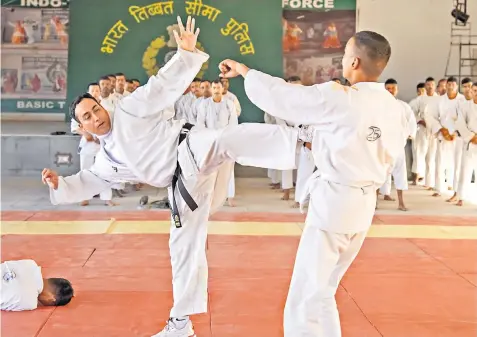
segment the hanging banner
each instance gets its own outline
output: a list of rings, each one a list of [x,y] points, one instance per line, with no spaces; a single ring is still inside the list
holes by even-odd
[[[69,7],[69,0],[1,0],[1,7],[15,7],[36,8],[65,8]]]
[[[1,15],[2,41],[1,51],[2,63],[1,75],[2,77],[1,96],[2,113],[29,113],[33,112],[64,113],[64,107],[66,99],[66,80],[68,59],[68,32],[69,10],[63,6],[59,6],[51,0],[48,6],[46,2],[20,1],[2,1]],[[4,4],[13,7],[3,7]],[[36,4],[43,6],[32,6]]]
[[[202,68],[196,77],[212,80],[217,79],[219,74],[218,63],[224,59],[229,58],[235,59],[248,65],[281,76],[283,67],[281,53],[280,19],[282,12],[281,4],[275,0],[247,0],[233,1],[211,0],[162,1],[152,0],[102,0],[99,7],[96,0],[71,1],[71,20],[69,62],[69,77],[75,80],[68,82],[68,101],[85,91],[88,83],[99,80],[100,76],[122,72],[129,78],[138,78],[142,84],[160,69],[177,52],[177,46],[172,32],[178,29],[177,16],[181,16],[183,20],[189,15],[193,16],[200,31],[197,47],[210,55],[210,59]],[[244,92],[243,79],[231,79],[230,84],[230,91],[237,95],[242,106],[241,121],[263,121],[263,114],[257,107],[250,103]]]
[[[347,41],[356,32],[356,0],[282,0],[283,10],[282,25],[283,39],[284,77],[299,76],[305,85],[327,82],[333,78],[339,78],[343,75],[341,61],[344,54],[344,48]]]

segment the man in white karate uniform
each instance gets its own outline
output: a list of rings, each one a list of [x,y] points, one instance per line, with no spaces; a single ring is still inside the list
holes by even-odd
[[[456,128],[463,140],[464,147],[463,150],[461,172],[459,180],[459,184],[457,192],[457,196],[459,200],[456,205],[459,206],[463,206],[464,202],[469,199],[471,184],[472,174],[477,175],[477,83],[473,83],[472,90],[473,96],[473,100],[464,102],[463,108],[460,112],[458,119],[456,122]]]
[[[78,152],[80,156],[80,170],[86,170],[92,167],[95,161],[95,157],[100,150],[100,144],[99,139],[81,129],[77,121],[72,118],[70,126],[72,133],[82,135],[78,149]],[[102,101],[102,92],[99,84],[95,83],[88,84],[88,93],[101,103]],[[105,205],[110,206],[117,206],[112,200],[112,188],[107,188],[99,193],[100,199],[105,202]],[[81,206],[85,206],[89,205],[89,200],[83,200],[80,204]],[[102,106],[111,114],[110,110],[104,105]]]
[[[234,163],[265,168],[288,169],[295,165],[296,146],[301,132],[308,137],[305,130],[298,130],[272,125],[246,123],[215,130],[193,127],[182,120],[174,120],[172,114],[164,110],[177,100],[208,59],[208,55],[195,48],[199,31],[194,32],[195,21],[188,17],[186,29],[178,17],[180,34],[173,32],[179,47],[177,53],[159,71],[157,75],[150,77],[147,83],[119,101],[113,120],[91,95],[84,94],[76,98],[70,106],[70,115],[78,121],[81,128],[95,135],[100,139],[102,147],[92,168],[68,177],[59,177],[57,173],[49,169],[42,171],[42,181],[50,186],[50,199],[53,204],[72,203],[87,199],[118,182],[144,182],[156,187],[167,187],[172,208],[170,241],[169,242],[173,277],[173,294],[174,302],[167,325],[157,337],[184,337],[195,336],[189,315],[207,312],[207,286],[208,272],[205,248],[209,214],[222,206],[226,198],[229,179]]]
[[[436,165],[435,175],[436,179],[435,191],[433,194],[434,197],[440,196],[445,190],[450,189],[454,186],[454,165],[455,149],[458,135],[455,132],[455,126],[454,124],[457,119],[461,102],[465,97],[458,92],[457,78],[449,77],[446,83],[447,93],[438,99],[437,109],[430,109],[432,121],[432,134],[437,140]]]
[[[402,129],[403,107],[377,80],[389,60],[391,49],[387,40],[375,32],[364,31],[355,34],[347,43],[343,60],[343,76],[351,82],[351,88],[333,82],[310,86],[293,85],[231,60],[224,60],[220,65],[224,77],[244,76],[245,93],[255,105],[279,118],[292,121],[296,124],[307,124],[314,130],[312,144],[313,157],[319,168],[309,181],[307,190],[310,194],[308,214],[298,250],[294,270],[284,314],[284,337],[341,337],[340,324],[335,298],[339,282],[359,251],[373,218],[376,200],[376,189],[384,183],[388,172],[401,153],[407,137],[407,130]]]
[[[409,102],[409,105],[414,113],[417,122],[417,118],[416,114],[418,110],[418,107],[419,97],[424,95],[426,94],[425,83],[421,82],[416,86],[416,94],[417,96]],[[418,181],[423,179],[423,177],[420,178],[418,174],[416,173],[417,169],[417,165],[416,156],[417,158],[415,139],[413,139],[412,144],[412,164],[411,168],[412,176],[412,183],[413,185],[417,185]],[[416,129],[417,131],[417,127],[416,125]]]
[[[198,108],[197,121],[197,127],[204,127],[210,129],[219,129],[224,128],[229,125],[238,125],[238,118],[236,114],[234,103],[230,100],[223,98],[223,86],[219,79],[212,82],[211,88],[212,96],[213,97],[205,98]],[[235,187],[234,170],[232,170],[228,186],[227,200],[230,207],[234,207]]]
[[[449,81],[445,78],[443,78],[439,80],[438,83],[436,90],[437,94],[440,96],[444,96],[447,92],[447,81]]]
[[[113,114],[118,100],[115,95],[111,94],[111,87],[112,85],[109,76],[103,76],[99,79],[100,97],[100,102],[103,107],[111,114]]]
[[[435,185],[435,161],[437,143],[435,137],[432,136],[430,115],[432,110],[436,111],[439,97],[435,91],[435,80],[431,77],[426,79],[425,84],[426,94],[419,97],[415,106],[418,107],[414,111],[418,126],[415,140],[413,144],[415,155],[413,159],[412,171],[414,174],[414,181],[417,181],[421,177],[425,177],[424,186],[431,190]]]
[[[43,278],[41,268],[32,260],[18,260],[16,261],[6,261],[1,264],[1,272],[0,303],[1,310],[8,311],[24,311],[37,309],[38,305],[47,306],[63,306],[69,303],[74,295],[74,292],[71,284],[68,280],[61,278]]]
[[[197,98],[195,94],[197,87],[197,81],[201,81],[195,78],[188,87],[180,97],[174,104],[175,118],[177,120],[184,120],[188,123],[194,124],[196,120],[196,117],[193,112],[193,105]]]
[[[208,80],[202,80],[200,83],[199,89],[201,92],[201,96],[194,101],[192,105],[192,110],[190,119],[190,123],[192,124],[196,124],[197,122],[197,117],[200,105],[204,102],[204,100],[212,96],[211,85],[210,81]]]
[[[237,116],[240,116],[241,112],[241,106],[239,101],[236,95],[229,91],[230,84],[229,80],[225,78],[223,78],[221,79],[224,89],[224,98],[231,100],[233,102],[236,109]]]
[[[461,168],[462,162],[462,157],[464,149],[467,148],[468,144],[464,144],[464,139],[457,134],[455,138],[454,159],[454,171],[453,188],[454,192],[453,196],[445,201],[449,202],[453,202],[457,200],[458,189],[460,181]],[[462,92],[463,98],[460,102],[458,109],[458,116],[464,109],[468,109],[469,103],[473,102],[472,84],[472,80],[469,78],[464,78],[461,82]]]
[[[115,91],[114,95],[116,96],[118,100],[129,95],[130,94],[126,89],[126,78],[124,74],[122,73],[116,73],[115,76],[116,79],[115,84]]]
[[[405,149],[403,146],[402,152],[396,161],[391,173],[388,176],[385,183],[381,188],[381,192],[384,196],[384,200],[395,201],[391,196],[391,175],[394,180],[394,183],[396,187],[398,198],[398,209],[402,211],[406,211],[408,210],[405,205],[403,195],[403,190],[408,190],[407,169],[406,164]],[[414,139],[417,131],[417,125],[414,113],[409,105],[404,101],[397,99],[400,104],[402,104],[405,117],[403,120],[405,123],[402,127],[408,129],[408,135],[409,139]],[[385,87],[393,96],[397,98],[398,92],[398,82],[394,79],[388,79],[385,83]]]

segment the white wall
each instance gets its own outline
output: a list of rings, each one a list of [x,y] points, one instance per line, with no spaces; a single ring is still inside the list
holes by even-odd
[[[436,80],[444,76],[447,59],[450,48],[450,29],[453,18],[451,14],[453,7],[453,0],[357,0],[357,30],[372,30],[384,35],[391,42],[392,52],[391,60],[382,76],[382,80],[392,77],[396,79],[400,85],[400,98],[408,100],[415,96],[415,86],[429,76],[433,76]],[[469,22],[474,22],[472,33],[477,35],[477,0],[468,0],[468,7],[467,12],[470,16]],[[453,49],[450,69],[456,74],[458,65],[458,49]]]

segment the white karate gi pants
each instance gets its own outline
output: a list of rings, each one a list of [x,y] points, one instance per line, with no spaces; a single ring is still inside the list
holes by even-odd
[[[95,161],[95,154],[80,154],[80,168],[81,170],[88,169],[92,167]],[[108,201],[112,200],[112,192],[111,188],[108,188],[108,189],[101,192],[100,195],[100,199],[104,201]]]
[[[179,317],[207,312],[207,285],[208,273],[206,251],[207,226],[209,215],[223,205],[227,195],[228,185],[235,162],[244,165],[283,170],[292,169],[295,165],[295,156],[298,134],[296,129],[274,125],[245,123],[220,129],[209,129],[194,127],[178,149],[178,159],[182,169],[182,176],[185,186],[199,207],[193,213],[180,196],[178,189],[175,194],[178,209],[181,219],[182,227],[177,229],[172,221],[169,244],[173,277],[173,293],[174,303],[170,313],[170,317]],[[168,188],[169,197],[172,201],[172,189]]]
[[[405,157],[405,153],[404,148],[402,154],[397,158],[392,170],[391,174],[389,174],[384,185],[380,189],[381,194],[386,195],[391,195],[391,175],[394,179],[394,183],[397,190],[407,190],[408,188],[407,170]]]
[[[297,173],[297,178],[295,190],[295,202],[299,203],[302,199],[305,191],[306,184],[308,180],[312,175],[314,171],[315,165],[314,160],[312,154],[310,150],[302,145],[299,151],[299,155]]]
[[[367,185],[362,188],[346,186],[317,178],[311,191],[310,204],[304,230],[300,241],[289,291],[284,313],[284,337],[337,337],[341,336],[340,322],[335,297],[339,282],[359,252],[371,223],[375,211],[376,195],[374,185]],[[339,229],[337,233],[333,228]]]
[[[272,184],[279,184],[280,182],[280,171],[272,169],[268,169],[268,178],[270,178]]]
[[[453,190],[457,192],[460,179],[462,160],[464,144],[463,139],[460,137],[456,137],[454,141],[454,167],[453,172],[454,170],[453,183]]]
[[[460,175],[459,184],[457,192],[458,199],[465,201],[469,199],[471,183],[472,175],[474,172],[477,178],[477,145],[473,144],[467,144],[469,145],[464,145],[462,159],[461,171]],[[476,183],[477,186],[477,180]]]
[[[291,170],[287,170],[281,171],[281,188],[284,189],[284,190],[293,188],[293,175],[294,171],[293,169]]]
[[[435,190],[440,193],[442,193],[446,190],[448,186],[453,186],[454,172],[454,157],[455,141],[437,140],[436,168],[436,181]]]
[[[427,128],[423,127],[424,126],[419,125],[417,130],[416,137],[413,141],[413,155],[412,172],[418,174],[419,176],[424,177],[426,170],[426,156],[428,152],[429,142],[430,138],[427,132]]]
[[[437,145],[438,141],[433,135],[428,142],[427,152],[425,156],[425,165],[426,169],[425,174],[425,178],[424,182],[425,186],[434,188],[436,184],[436,163]]]
[[[227,198],[234,198],[235,196],[235,180],[234,169],[232,169],[232,170],[229,182],[228,189]]]

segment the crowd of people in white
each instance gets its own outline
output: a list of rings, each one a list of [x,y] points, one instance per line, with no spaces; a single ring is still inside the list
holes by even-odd
[[[391,185],[393,180],[397,193],[399,210],[407,211],[402,192],[408,189],[408,174],[406,158],[412,158],[412,185],[422,185],[437,197],[447,188],[455,192],[448,202],[457,201],[456,205],[462,206],[471,193],[471,184],[473,173],[476,169],[477,148],[475,134],[477,130],[477,83],[473,83],[470,78],[464,78],[461,82],[461,94],[456,78],[440,79],[437,85],[434,78],[430,77],[417,85],[417,96],[408,103],[398,100],[404,107],[407,126],[409,130],[409,149],[412,149],[412,156],[406,156],[404,151],[384,184],[376,193],[383,195],[384,200],[395,201],[391,194]],[[241,112],[241,106],[237,96],[229,90],[229,79],[223,78],[212,81],[195,78],[187,90],[168,110],[168,114],[177,121],[182,119],[191,124],[212,129],[219,129],[229,125],[236,125]],[[281,171],[269,169],[270,187],[274,189],[281,189],[283,193],[282,200],[289,200],[291,191],[295,190],[292,208],[297,208],[304,202],[303,197],[307,180],[316,169],[311,152],[311,143],[298,143],[296,169]],[[123,73],[101,77],[99,81],[88,85],[88,91],[112,115],[119,100],[136,90],[140,84],[138,80],[127,80]],[[81,131],[74,118],[71,122],[71,132],[82,135],[79,147],[81,169],[88,169],[93,165],[94,159],[100,148],[100,141],[92,135]],[[113,196],[122,197],[125,192],[125,184],[118,184],[115,189],[108,189],[100,193],[99,197],[109,206],[117,205],[112,200]],[[265,112],[265,123],[294,127],[299,127],[290,122],[276,118]],[[229,183],[227,199],[229,206],[235,206],[235,181],[233,173]],[[389,78],[383,85],[393,96],[398,97],[398,82]],[[295,75],[285,80],[293,84],[302,84],[301,79]],[[348,85],[347,81],[334,78],[335,82]],[[141,188],[143,184],[132,184],[135,190]],[[86,206],[90,202],[86,200],[80,204]]]

